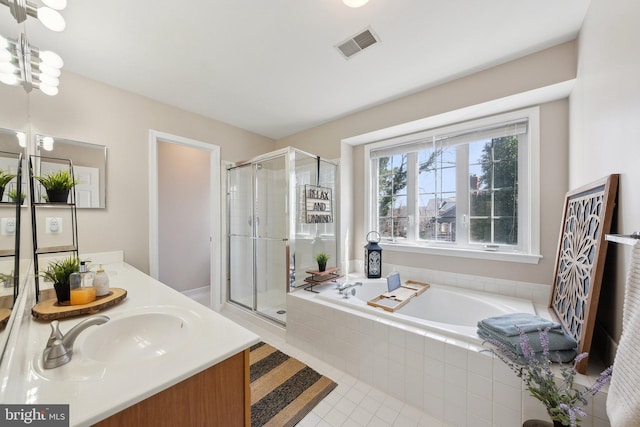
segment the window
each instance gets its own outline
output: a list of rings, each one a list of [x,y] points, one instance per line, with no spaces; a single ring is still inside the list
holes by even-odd
[[[384,242],[416,247],[499,253],[538,254],[538,241],[537,208],[537,170],[538,108],[525,110],[424,131],[370,144],[365,149],[369,164],[369,183],[372,197],[370,209],[371,227],[379,232]]]

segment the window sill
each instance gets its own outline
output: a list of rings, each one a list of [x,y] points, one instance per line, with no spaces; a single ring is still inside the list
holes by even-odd
[[[398,243],[380,242],[380,246],[385,250],[403,252],[455,257],[510,262],[528,264],[538,264],[543,255],[526,254],[513,252],[499,252],[445,247],[421,246]]]

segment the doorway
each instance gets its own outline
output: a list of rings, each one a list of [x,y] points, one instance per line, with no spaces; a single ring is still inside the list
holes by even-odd
[[[220,172],[219,147],[214,145],[161,132],[149,130],[150,174],[149,209],[150,213],[149,248],[150,276],[183,293],[188,294],[208,292],[209,306],[216,310],[220,308],[220,262],[219,245],[214,243],[220,241]]]

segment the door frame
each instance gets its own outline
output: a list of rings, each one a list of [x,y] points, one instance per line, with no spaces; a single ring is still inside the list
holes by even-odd
[[[211,215],[210,255],[210,280],[211,308],[219,312],[221,306],[221,281],[222,277],[220,244],[215,243],[221,243],[221,212],[222,206],[220,196],[220,167],[220,147],[215,145],[151,129],[149,133],[149,262],[150,276],[157,280],[159,279],[159,247],[158,192],[158,145],[160,141],[209,151],[210,155],[210,199],[209,203]]]

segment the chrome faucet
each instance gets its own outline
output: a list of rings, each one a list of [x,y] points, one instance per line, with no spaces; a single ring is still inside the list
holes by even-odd
[[[64,336],[59,329],[59,322],[56,320],[52,321],[51,326],[52,330],[46,346],[43,352],[43,367],[46,369],[52,369],[63,365],[67,363],[71,360],[73,352],[73,346],[75,341],[79,334],[90,326],[103,324],[110,320],[109,317],[102,315],[96,315],[88,318],[80,322],[73,327]]]
[[[337,290],[338,289],[339,293],[345,295],[345,298],[349,298],[347,290],[354,287],[358,286],[362,286],[362,282],[356,282],[354,283],[344,283],[338,286]],[[355,290],[353,290],[353,295],[355,295]]]

